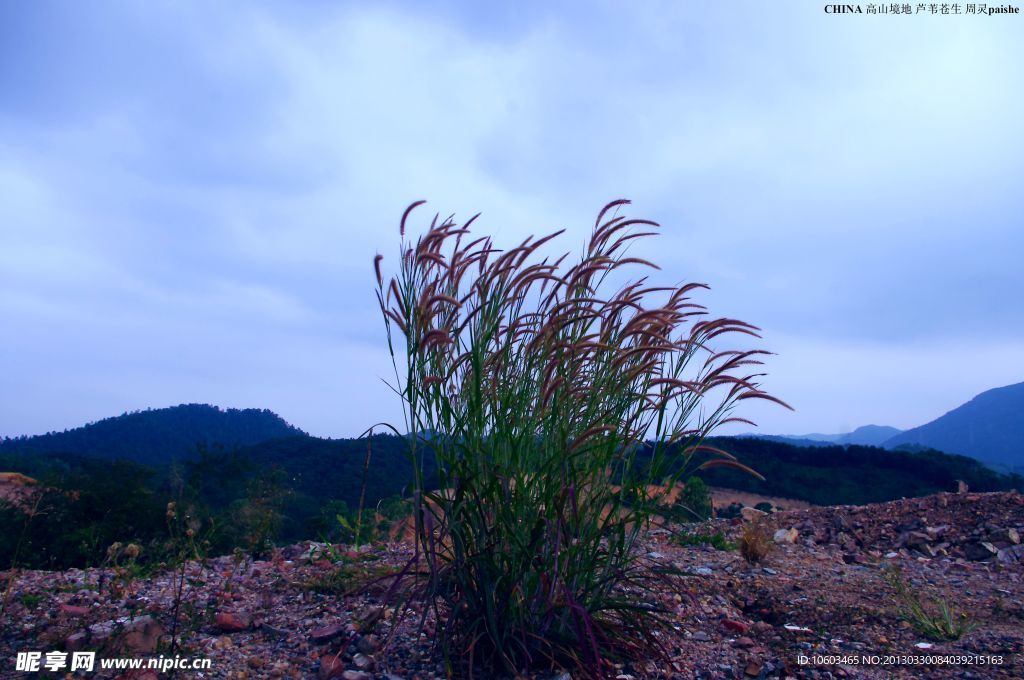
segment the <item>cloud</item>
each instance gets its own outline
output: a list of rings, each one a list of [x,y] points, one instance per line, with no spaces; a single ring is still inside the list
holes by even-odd
[[[374,252],[395,256],[397,218],[409,201],[428,197],[427,212],[484,213],[479,225],[505,244],[566,226],[565,246],[578,248],[601,204],[623,195],[635,199],[635,213],[664,223],[662,238],[637,250],[662,264],[665,278],[708,281],[711,311],[757,322],[780,351],[767,386],[805,408],[807,429],[828,430],[834,413],[870,415],[879,389],[929,384],[914,406],[891,404],[890,423],[907,424],[944,397],[1020,380],[998,362],[1018,357],[1024,318],[1010,302],[1024,295],[1020,191],[1024,138],[1012,132],[1024,112],[1022,72],[1004,66],[1024,57],[1013,22],[963,17],[834,17],[800,3],[700,7],[676,2],[517,5],[515,13],[493,6],[389,2],[371,6],[273,3],[51,5],[18,5],[0,30],[0,311],[18,333],[0,335],[0,351],[12,368],[0,381],[0,433],[15,434],[69,426],[124,410],[192,400],[273,408],[315,433],[352,435],[394,408],[393,396],[375,380],[390,370],[374,308],[370,262]],[[932,380],[950,365],[981,364],[978,380],[956,379],[943,389]],[[819,376],[830,359],[836,363],[834,380],[824,387]],[[889,387],[858,380],[869,373]]]

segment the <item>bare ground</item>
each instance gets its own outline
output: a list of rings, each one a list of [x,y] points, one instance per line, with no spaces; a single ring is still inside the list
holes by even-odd
[[[1011,493],[993,494],[944,494],[877,505],[786,510],[760,519],[766,532],[787,529],[795,542],[776,544],[762,563],[749,565],[737,551],[676,544],[666,528],[650,531],[640,547],[646,561],[680,573],[656,598],[672,614],[672,630],[660,636],[668,662],[618,665],[611,678],[1024,678],[1024,549],[1017,546],[1024,529],[1024,497]],[[360,552],[342,552],[323,560],[308,544],[285,548],[271,561],[224,557],[189,565],[178,621],[181,655],[210,657],[212,670],[179,672],[177,677],[248,679],[265,678],[428,678],[445,676],[431,643],[432,621],[420,632],[417,615],[398,620],[381,606],[385,588],[358,584],[400,566],[412,554],[408,544],[395,543]],[[174,619],[174,577],[169,572],[126,583],[109,570],[4,573],[10,585],[0,632],[0,677],[23,677],[13,670],[16,652],[98,648],[100,657],[120,654],[139,657],[168,654]],[[895,566],[928,607],[936,600],[951,603],[974,628],[957,640],[931,640],[900,615],[900,601],[885,576]],[[716,520],[685,530],[708,534],[720,531],[735,542],[750,524]],[[168,678],[173,676],[98,672],[80,677]],[[548,672],[532,677],[555,678],[561,674]]]

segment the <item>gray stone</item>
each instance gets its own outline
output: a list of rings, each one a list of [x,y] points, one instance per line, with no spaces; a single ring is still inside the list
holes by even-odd
[[[262,623],[260,626],[260,630],[272,637],[281,639],[287,637],[289,633],[283,629],[277,628],[266,623]]]

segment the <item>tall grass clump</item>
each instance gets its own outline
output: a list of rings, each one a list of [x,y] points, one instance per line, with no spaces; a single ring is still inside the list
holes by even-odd
[[[733,408],[746,398],[779,401],[761,390],[750,371],[763,351],[734,349],[736,336],[758,337],[755,327],[731,318],[712,318],[691,298],[704,284],[651,285],[645,276],[630,279],[621,273],[658,267],[625,253],[636,239],[652,235],[657,223],[616,215],[628,200],[605,205],[580,259],[542,257],[542,250],[562,231],[501,251],[487,238],[470,233],[475,217],[462,225],[435,217],[427,233],[414,240],[406,236],[406,222],[418,201],[403,214],[397,274],[387,280],[376,257],[377,292],[396,373],[394,388],[403,404],[416,482],[414,498],[418,564],[426,576],[418,591],[438,618],[439,641],[451,671],[513,674],[529,668],[569,667],[594,677],[608,672],[610,659],[649,656],[663,612],[652,602],[653,574],[634,549],[642,528],[665,507],[663,499],[692,467],[727,465],[746,469],[726,453],[701,445],[713,428],[734,419]],[[441,489],[425,489],[426,465],[435,465]],[[731,343],[727,350],[714,349],[722,340]]]

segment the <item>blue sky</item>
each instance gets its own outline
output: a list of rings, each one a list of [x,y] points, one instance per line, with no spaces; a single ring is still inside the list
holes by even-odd
[[[701,300],[715,312],[760,325],[772,357],[764,385],[797,409],[749,408],[764,432],[839,432],[870,422],[908,428],[930,420],[987,388],[1024,381],[1024,172],[1024,23],[1020,17],[830,16],[813,2],[675,2],[497,3],[11,2],[0,4],[0,412],[0,436],[67,428],[128,410],[190,402],[271,409],[313,434],[351,437],[379,419],[399,420],[395,399],[379,380],[389,369],[372,288],[372,256],[396,252],[398,218],[408,202],[425,197],[442,214],[484,212],[478,224],[503,244],[566,227],[565,248],[578,249],[601,205],[619,196],[633,199],[632,213],[662,222],[663,236],[644,247],[669,281],[700,280],[713,287]]]

